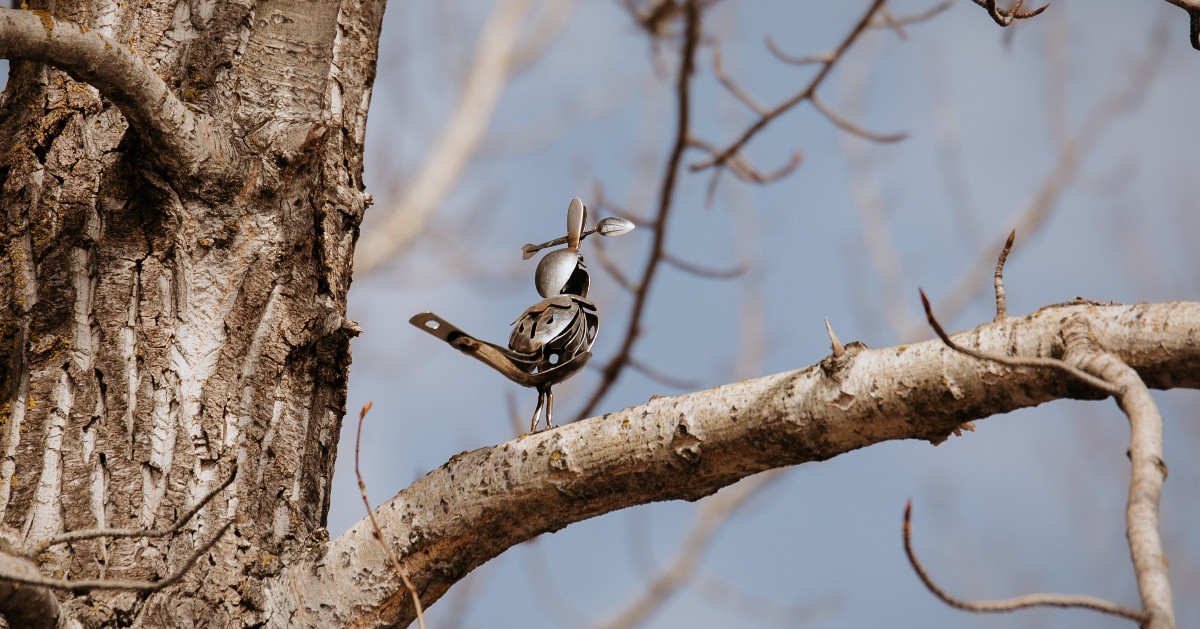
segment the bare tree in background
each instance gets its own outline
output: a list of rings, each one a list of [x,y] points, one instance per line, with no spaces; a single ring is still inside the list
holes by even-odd
[[[1001,264],[995,267],[996,320],[959,335],[943,335],[928,301],[925,316],[943,338],[884,350],[839,341],[830,326],[831,354],[815,365],[632,407],[455,456],[334,540],[325,532],[331,478],[345,406],[350,339],[361,330],[344,315],[359,225],[371,200],[362,183],[363,145],[384,4],[367,0],[120,3],[83,1],[34,3],[28,10],[0,10],[0,56],[14,60],[0,109],[0,200],[6,217],[0,261],[0,437],[1,611],[13,626],[404,626],[475,568],[528,539],[613,510],[660,500],[697,500],[749,476],[897,439],[943,440],[981,419],[1054,400],[1113,398],[1131,422],[1128,534],[1141,605],[1136,608],[1050,596],[1034,602],[1101,609],[1158,629],[1176,624],[1158,524],[1158,501],[1167,470],[1162,451],[1162,419],[1148,389],[1200,388],[1200,303],[1122,305],[1075,300],[1020,317],[1006,314]],[[901,138],[863,128],[822,99],[825,82],[864,33],[877,28],[899,32],[927,15],[894,15],[883,0],[870,1],[831,53],[801,59],[779,50],[780,63],[817,64],[815,76],[782,102],[761,104],[715,63],[711,71],[755,116],[731,139],[699,138],[692,130],[701,50],[715,49],[705,18],[713,2],[660,0],[627,5],[631,15],[667,60],[676,115],[665,163],[658,166],[652,215],[640,217],[652,240],[642,268],[620,271],[631,292],[632,311],[581,415],[590,415],[629,368],[653,371],[634,357],[644,311],[666,263],[717,276],[673,257],[664,245],[680,180],[692,173],[764,184],[801,166],[799,155],[764,170],[745,156],[746,145],[798,106],[811,106],[838,128],[875,142]],[[502,1],[482,34],[469,96],[438,153],[459,164],[414,183],[398,210],[396,239],[412,240],[411,221],[424,222],[470,156],[503,79],[545,43],[521,46],[514,30],[529,20],[538,32],[554,31],[558,10]],[[713,505],[688,541],[698,548],[745,497],[738,492]],[[1043,11],[979,0],[988,17],[1009,28]],[[981,605],[952,598],[922,570],[929,587],[960,606],[988,611],[1029,603]],[[691,569],[685,555],[658,582],[667,590]],[[384,241],[362,256],[368,269],[394,254]],[[616,619],[635,625],[651,597]]]

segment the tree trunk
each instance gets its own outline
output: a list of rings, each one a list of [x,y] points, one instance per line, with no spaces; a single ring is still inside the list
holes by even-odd
[[[66,603],[64,613],[89,625],[228,626],[262,621],[262,581],[296,558],[311,538],[323,535],[355,325],[344,318],[353,244],[368,200],[361,181],[363,138],[384,5],[383,1],[143,2],[33,2],[38,12],[5,10],[4,57],[17,58],[0,105],[0,179],[4,217],[0,266],[0,451],[0,521],[17,548],[29,549],[63,531],[92,528],[161,528],[238,470],[233,484],[177,534],[161,538],[102,539],[52,545],[36,558],[43,574],[59,577],[152,580],[169,575],[231,518],[235,524],[179,584],[157,593],[95,591]],[[128,57],[69,59],[71,41],[114,41],[150,68],[185,107],[144,100],[145,84],[104,75]],[[33,18],[45,32],[29,31],[30,44],[10,34]]]
[[[331,543],[323,528],[345,399],[350,339],[359,329],[344,316],[354,242],[368,199],[361,181],[363,141],[384,3],[367,0],[161,0],[145,3],[81,0],[36,4],[35,10],[0,10],[0,57],[16,59],[0,103],[0,245],[0,610],[13,627],[384,626],[407,623],[417,615],[413,600],[365,521]],[[890,439],[942,440],[980,418],[1057,399],[1115,396],[1132,420],[1135,396],[1152,406],[1143,388],[1200,387],[1200,303],[1105,305],[1079,301],[997,321],[956,336],[959,344],[1002,357],[981,359],[939,341],[875,350],[851,343],[812,367],[649,403],[454,457],[376,509],[383,543],[394,550],[425,605],[432,604],[466,573],[524,540],[606,512],[656,500],[698,499],[753,473],[828,458]],[[1166,473],[1157,411],[1131,447],[1141,541],[1132,545],[1148,626],[1173,627],[1165,562],[1157,534],[1157,502]],[[88,528],[105,534],[65,541],[55,536]]]

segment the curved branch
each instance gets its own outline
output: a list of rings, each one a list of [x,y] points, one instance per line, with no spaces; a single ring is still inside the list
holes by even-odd
[[[230,138],[208,117],[195,114],[175,96],[153,69],[124,45],[97,32],[42,11],[0,9],[0,57],[44,62],[64,71],[77,80],[90,84],[117,106],[161,164],[176,176],[223,180],[240,178],[241,174]]]
[[[1006,27],[1013,23],[1014,20],[1021,20],[1031,18],[1040,14],[1051,5],[1048,3],[1036,9],[1025,12],[1020,11],[1025,0],[1016,0],[1009,9],[1005,10],[999,9],[996,4],[996,0],[972,0],[975,4],[986,9],[996,24],[1002,27]]]
[[[1126,531],[1137,584],[1146,618],[1142,626],[1148,629],[1163,629],[1176,627],[1166,556],[1159,531],[1159,505],[1167,472],[1163,447],[1163,419],[1143,379],[1121,358],[1103,350],[1091,341],[1087,320],[1071,319],[1065,330],[1066,351],[1064,359],[1109,382],[1119,390],[1115,397],[1121,409],[1129,418],[1131,431],[1129,453],[1131,475],[1126,514]]]
[[[27,627],[33,629],[52,629],[59,626],[60,610],[57,599],[50,589],[37,587],[29,587],[25,584],[7,580],[0,580],[0,613],[8,622],[8,627]],[[18,556],[0,552],[0,572],[30,577],[40,578],[41,574],[33,562]]]
[[[1188,13],[1189,19],[1189,37],[1192,47],[1197,50],[1200,50],[1200,1],[1194,0],[1165,0],[1169,3],[1184,9]]]
[[[1107,614],[1128,618],[1140,622],[1146,619],[1146,615],[1141,612],[1107,600],[1087,595],[1073,595],[1050,593],[1042,593],[1026,595],[1000,600],[981,600],[971,601],[957,598],[949,594],[936,584],[917,558],[911,537],[911,521],[912,505],[910,500],[905,507],[903,527],[903,538],[905,551],[911,566],[927,589],[943,602],[952,607],[970,612],[985,613],[1010,612],[1035,607],[1085,608]]]
[[[934,341],[874,351],[856,343],[847,345],[841,361],[825,369],[819,365],[675,397],[655,397],[649,403],[458,455],[400,492],[376,511],[385,540],[396,549],[425,605],[431,605],[468,572],[520,542],[598,515],[653,501],[702,498],[744,477],[770,469],[829,458],[883,441],[905,439],[941,441],[966,422],[1058,399],[1097,399],[1096,390],[1059,371],[1002,366],[976,360]],[[1150,387],[1200,387],[1200,302],[1115,305],[1072,304],[1052,306],[1030,315],[989,323],[955,336],[985,352],[1051,357],[1061,353],[1064,324],[1076,316],[1088,322],[1096,345],[1130,365]],[[323,558],[289,565],[268,590],[273,593],[267,603],[302,626],[381,626],[410,623],[416,611],[365,521],[330,543]],[[334,601],[326,593],[340,592]]]

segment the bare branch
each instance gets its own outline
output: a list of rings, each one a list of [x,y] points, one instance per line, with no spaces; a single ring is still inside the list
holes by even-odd
[[[1021,20],[1030,18],[1039,15],[1051,5],[1048,3],[1039,8],[1026,12],[1020,12],[1025,0],[1016,0],[1008,10],[1002,10],[997,7],[996,0],[972,0],[975,4],[986,9],[994,21],[1001,27],[1007,27],[1015,20]]]
[[[951,339],[934,316],[928,299],[923,290],[918,290],[929,325],[934,329],[940,339],[951,349],[981,360],[990,361],[1012,367],[1031,367],[1056,369],[1115,397],[1121,396],[1121,390],[1109,382],[1088,373],[1062,360],[1044,357],[1025,357],[990,354],[960,345]]]
[[[1003,282],[1003,269],[1014,242],[1016,230],[1012,229],[999,256],[994,274],[994,281],[996,305],[996,314],[994,320],[998,321],[1008,317],[1008,313],[1006,303],[1006,295]]]
[[[907,139],[909,134],[905,131],[891,134],[882,134],[870,131],[840,116],[814,94],[810,99],[812,105],[832,123],[843,130],[868,140],[883,143],[893,143]]]
[[[715,279],[731,279],[736,278],[744,274],[747,269],[746,263],[740,263],[733,267],[723,269],[706,267],[701,265],[683,260],[669,253],[663,253],[663,261],[671,265],[684,272],[701,277]]]
[[[59,625],[60,609],[57,599],[52,590],[42,587],[26,587],[22,584],[0,579],[0,612],[7,621],[7,627],[28,627],[34,629],[56,629]],[[22,557],[0,552],[0,573],[15,574],[32,577],[41,577],[40,571],[34,563]]]
[[[923,11],[899,17],[893,16],[887,6],[883,7],[880,12],[880,19],[873,22],[868,28],[887,28],[893,30],[902,39],[907,39],[907,34],[902,27],[930,20],[951,7],[955,0],[945,0]]]
[[[909,500],[904,511],[903,534],[904,548],[910,564],[928,590],[947,605],[970,612],[985,613],[1009,612],[1036,607],[1085,608],[1112,615],[1124,617],[1140,622],[1146,619],[1146,614],[1104,599],[1085,595],[1073,595],[1046,593],[1032,594],[1000,600],[987,600],[971,601],[957,598],[949,594],[935,583],[915,554],[911,537],[911,520],[912,504]]]
[[[1189,35],[1191,44],[1194,49],[1200,50],[1200,1],[1194,0],[1165,0],[1169,3],[1184,9],[1189,14]]]
[[[42,11],[0,9],[0,57],[45,62],[64,71],[77,80],[90,84],[117,106],[162,165],[180,177],[200,177],[224,180],[242,178],[244,172],[229,136],[209,117],[195,113],[176,97],[154,70],[126,46],[100,33]]]
[[[763,114],[733,142],[710,159],[691,165],[690,170],[694,172],[726,164],[752,138],[778,116],[811,97],[851,45],[864,31],[878,10],[883,4],[885,0],[874,0],[868,9],[827,60],[822,61],[823,66],[805,88],[779,105]]]
[[[399,577],[412,598],[415,607],[417,621],[420,628],[425,629],[422,606],[416,590],[390,544],[386,542],[376,519],[367,494],[367,489],[360,470],[360,447],[363,422],[373,403],[369,401],[361,409],[356,431],[354,467],[360,493],[372,530],[373,536],[384,549],[393,569]]]
[[[85,580],[55,579],[11,572],[7,570],[0,571],[0,581],[8,581],[53,589],[84,593],[95,590],[123,590],[152,592],[164,589],[179,581],[193,566],[197,560],[211,549],[234,523],[231,519],[223,525],[213,537],[196,549],[181,567],[167,577],[157,581],[139,581],[112,579],[97,579]]]
[[[1163,448],[1163,419],[1142,377],[1120,358],[1101,349],[1091,338],[1091,330],[1086,319],[1070,319],[1064,330],[1065,351],[1063,359],[1113,384],[1120,392],[1116,397],[1120,408],[1129,418],[1131,430],[1129,452],[1131,475],[1126,514],[1126,531],[1136,578],[1146,619],[1142,626],[1146,629],[1167,629],[1176,627],[1166,558],[1159,531],[1159,505],[1167,472]]]
[[[697,388],[700,384],[698,380],[677,378],[666,374],[659,370],[653,368],[640,361],[635,358],[630,358],[628,366],[648,378],[666,386],[677,389],[686,390]]]
[[[126,538],[141,537],[146,538],[170,536],[178,532],[201,510],[218,494],[230,485],[236,478],[238,469],[235,461],[231,474],[218,486],[212,489],[191,508],[183,514],[169,527],[158,529],[90,529],[66,532],[56,536],[38,545],[37,551],[39,552],[53,545],[103,537],[110,538]]]
[[[1164,36],[1161,25],[1156,25],[1150,34],[1147,49],[1130,68],[1127,82],[1116,87],[1093,106],[1077,129],[1072,132],[1058,152],[1056,163],[1043,177],[1030,200],[1005,221],[1023,234],[1026,243],[1045,224],[1064,192],[1078,174],[1081,164],[1119,115],[1138,105],[1150,91],[1150,86],[1158,74],[1168,38]],[[939,302],[937,309],[948,320],[953,319],[976,297],[984,285],[978,280],[994,268],[993,251],[1003,246],[1001,241],[979,249],[977,257],[959,274],[952,287]],[[915,336],[919,332],[915,329],[905,334],[904,338]]]
[[[354,269],[360,276],[374,271],[410,244],[419,234],[451,187],[459,178],[481,141],[501,93],[512,71],[518,48],[520,27],[533,5],[532,0],[505,0],[496,5],[481,33],[472,63],[455,108],[444,125],[438,138],[396,204],[363,230],[355,252]]]
[[[850,350],[836,380],[817,365],[674,397],[656,397],[647,403],[458,455],[413,483],[375,511],[387,541],[397,549],[426,606],[437,600],[464,574],[519,543],[579,521],[638,504],[671,499],[696,500],[749,475],[783,466],[829,459],[882,441],[903,439],[942,440],[968,422],[1063,398],[1096,399],[1096,392],[1058,370],[1013,370],[996,379],[996,364],[976,360],[933,340],[894,348]],[[1127,362],[1152,388],[1200,387],[1200,302],[1175,302],[1166,304],[1098,305],[1085,303],[1049,306],[1034,314],[981,325],[967,333],[981,351],[1002,353],[1016,349],[1026,355],[1052,356],[1062,344],[1064,322],[1076,317],[1086,319],[1097,346]],[[287,565],[268,587],[297,592],[340,592],[336,600],[323,600],[321,618],[348,619],[370,614],[382,624],[403,624],[415,618],[413,607],[395,596],[400,584],[382,553],[365,551],[378,543],[365,520],[328,544],[319,571],[306,564]],[[280,596],[276,609],[298,625],[312,625],[315,611]],[[363,574],[373,574],[372,588],[361,587]],[[351,563],[337,560],[348,555],[359,559]],[[486,531],[486,544],[479,544],[480,531]]]
[[[657,213],[653,225],[653,239],[650,253],[635,292],[633,306],[622,344],[617,353],[605,366],[600,384],[578,414],[576,419],[587,417],[615,383],[632,356],[632,349],[640,333],[641,322],[655,275],[663,258],[667,222],[671,208],[683,155],[688,145],[691,110],[691,81],[695,66],[695,58],[701,35],[701,9],[697,0],[691,0],[684,5],[686,20],[683,47],[681,51],[676,88],[678,113],[674,140],[661,185]]]
[[[714,75],[720,83],[728,91],[749,108],[760,116],[766,116],[768,113],[767,109],[755,100],[744,90],[732,80],[724,70],[721,60],[720,50],[718,46],[714,44],[713,49],[713,56],[712,67]]]
[[[769,33],[764,35],[764,42],[769,51],[783,62],[795,65],[810,65],[820,63],[827,64],[832,62],[835,58],[833,52],[827,52],[804,56],[794,56],[782,50],[776,43]]]

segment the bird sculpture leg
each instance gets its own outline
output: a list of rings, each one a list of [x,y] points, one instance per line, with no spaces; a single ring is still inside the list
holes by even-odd
[[[552,389],[548,386],[546,390],[547,403],[546,408],[546,430],[552,429],[555,427],[552,421],[553,397]]]
[[[538,398],[537,405],[534,412],[530,429],[530,433],[536,432],[540,417],[546,398],[546,392],[539,388],[538,389]]]

